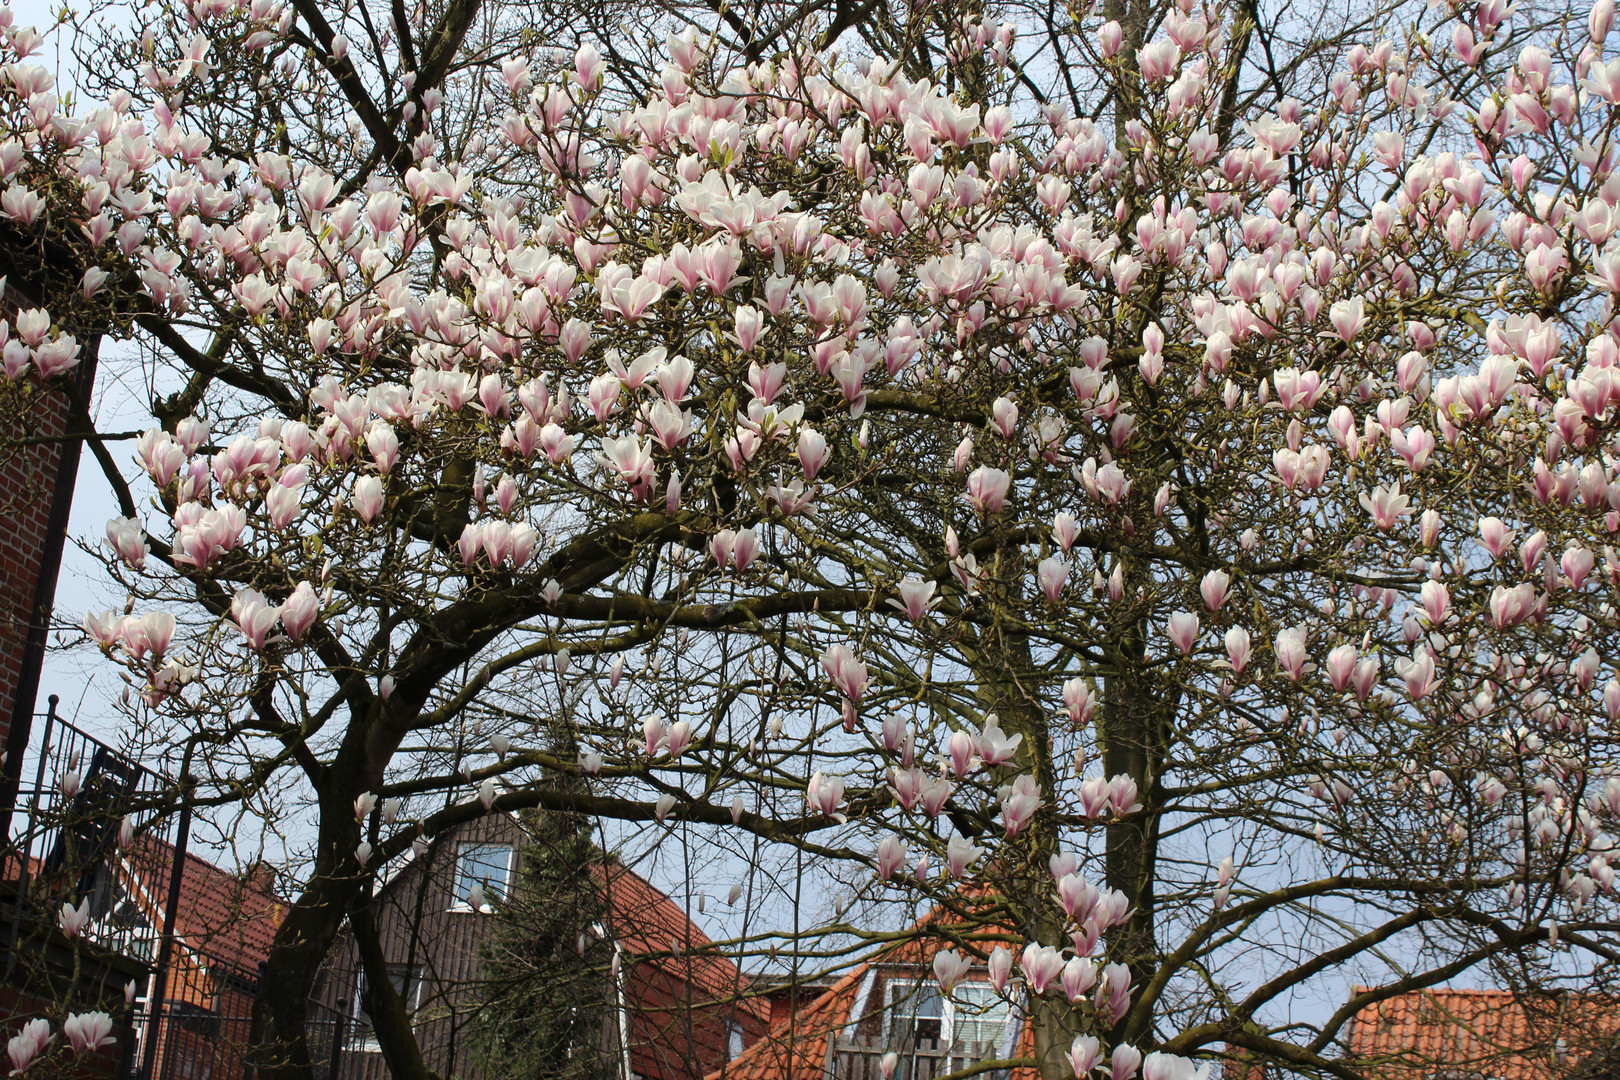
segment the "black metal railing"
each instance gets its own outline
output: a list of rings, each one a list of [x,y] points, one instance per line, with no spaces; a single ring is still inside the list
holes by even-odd
[[[0,879],[21,901],[10,911],[8,976],[30,900],[90,901],[91,920],[83,932],[85,940],[114,953],[152,963],[161,926],[152,919],[154,905],[131,892],[132,883],[148,883],[168,876],[177,819],[156,809],[174,785],[165,775],[132,761],[128,755],[57,716],[58,698],[51,696],[48,711],[35,721],[42,726],[40,740],[25,762],[16,805],[22,816],[12,818],[12,834],[0,848]],[[118,841],[125,819],[142,842],[120,849]]]
[[[0,983],[24,1013],[61,1005],[64,997],[77,1008],[112,1008],[122,1031],[120,1080],[252,1080],[255,1073],[250,1045],[252,1003],[258,989],[258,957],[210,954],[206,946],[177,940],[176,917],[187,898],[182,895],[192,812],[181,795],[184,784],[61,718],[55,695],[34,726],[40,737],[24,761],[8,837],[0,837],[0,942],[6,946]],[[307,1038],[317,1080],[341,1080],[349,1025],[347,1003],[310,1000]],[[64,902],[77,906],[88,900],[89,920],[71,947],[61,935],[59,911]],[[124,979],[137,983],[133,1007],[116,1000]]]
[[[252,1008],[258,980],[229,965],[189,964],[173,973],[167,997],[152,1013],[146,1000],[138,1001],[129,1021],[133,1039],[123,1075],[130,1080],[193,1080],[204,1076],[219,1080],[252,1080],[255,1074],[251,1042]],[[305,1033],[316,1080],[342,1080],[351,1024],[346,999],[331,1005],[311,1000]]]

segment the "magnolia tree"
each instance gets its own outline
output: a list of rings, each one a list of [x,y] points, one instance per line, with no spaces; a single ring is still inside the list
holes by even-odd
[[[830,51],[844,8],[759,47],[731,49],[735,28],[671,33],[656,79],[610,76],[595,46],[558,57],[471,3],[373,17],[365,5],[200,0],[128,11],[89,69],[109,90],[100,106],[59,100],[26,28],[7,30],[0,203],[14,276],[40,297],[8,326],[5,375],[32,394],[56,393],[92,338],[132,337],[155,404],[132,454],[95,443],[124,515],[107,525],[107,564],[128,605],[84,620],[84,633],[133,684],[128,723],[182,758],[194,805],[307,815],[307,854],[255,1003],[255,1051],[263,1076],[311,1076],[304,1010],[321,961],[347,919],[364,939],[376,878],[452,824],[534,806],[801,853],[845,870],[860,895],[949,910],[932,973],[947,992],[976,963],[1028,1015],[1033,1037],[1015,1060],[1054,1080],[1106,1069],[1163,1080],[1228,1047],[1289,1068],[1353,1075],[1336,1046],[1352,1014],[1386,997],[1495,966],[1579,979],[1614,957],[1610,828],[1620,806],[1616,751],[1620,489],[1612,453],[1620,386],[1614,129],[1620,61],[1605,59],[1611,6],[1534,23],[1499,1],[1310,19],[1352,31],[1285,34],[1246,5],[1115,6],[1056,15],[919,6],[857,61]],[[369,1013],[394,1076],[428,1075],[381,950],[365,942]],[[722,943],[748,966],[784,923]],[[1296,995],[1326,992],[1344,1005],[1291,1017]]]

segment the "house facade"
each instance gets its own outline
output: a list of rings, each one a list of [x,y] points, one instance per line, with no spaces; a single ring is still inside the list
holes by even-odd
[[[928,962],[944,943],[924,937],[882,951],[833,982],[798,983],[795,1007],[783,1010],[784,990],[770,995],[779,1008],[769,1032],[740,1057],[710,1075],[709,1080],[883,1080],[882,1058],[895,1053],[894,1080],[929,1080],[989,1062],[1029,1056],[1033,1042],[1016,993],[997,994],[984,968],[975,968],[947,995],[941,995]],[[1358,1011],[1346,1029],[1342,1064],[1368,1080],[1620,1080],[1620,999],[1599,993],[1516,994],[1493,990],[1440,988],[1416,991],[1380,1000]],[[1303,1074],[1249,1060],[1244,1052],[1228,1046],[1218,1074],[1230,1080],[1285,1080]],[[1036,1080],[1033,1068],[991,1069],[985,1074],[1006,1080]]]
[[[18,805],[26,754],[32,732],[55,592],[64,547],[83,440],[73,437],[74,427],[68,395],[30,382],[0,387],[0,399],[43,392],[37,401],[0,408],[0,753],[0,845],[10,840],[12,811]],[[0,316],[12,322],[18,310],[38,306],[25,292],[16,267],[0,267]],[[95,377],[96,341],[88,343],[72,381],[80,401],[88,401]]]
[[[163,840],[138,839],[130,856],[109,863],[116,872],[99,874],[91,896],[91,912],[103,938],[125,953],[153,965],[158,957],[176,856],[181,860],[171,931],[173,939],[159,997],[159,973],[153,969],[141,983],[130,1030],[129,1071],[148,1080],[208,1080],[213,1077],[242,1077],[247,1063],[252,1006],[260,970],[287,909],[274,893],[274,873],[262,865],[234,875],[192,852],[181,853]]]
[[[699,1080],[754,1043],[768,1027],[769,1005],[749,992],[748,979],[734,963],[714,952],[709,939],[673,900],[624,865],[610,859],[590,868],[603,902],[603,933],[617,953],[613,1014],[605,1026],[602,1045],[616,1068],[610,1080]],[[443,1075],[476,1076],[472,1039],[482,950],[490,938],[493,917],[488,906],[475,906],[475,885],[489,901],[498,901],[514,883],[526,837],[520,820],[512,815],[494,814],[456,827],[406,863],[378,887],[375,907],[379,938],[396,990],[403,994],[427,1066]],[[364,979],[355,942],[347,932],[335,945],[316,991],[316,1000],[334,1009],[344,1001],[353,1021],[343,1047],[343,1080],[384,1080],[390,1075],[361,1001]]]
[[[883,950],[828,984],[824,979],[798,983],[774,992],[777,1016],[768,1033],[739,1057],[711,1073],[708,1080],[880,1080],[884,1055],[897,1054],[894,1080],[933,1080],[985,1062],[1002,1061],[1030,1051],[1028,1026],[1016,998],[996,992],[986,967],[973,967],[948,995],[942,994],[932,972],[931,959],[942,943],[924,936]],[[1034,1069],[1017,1068],[986,1073],[997,1080],[1037,1080]],[[790,991],[797,999],[795,1008],[780,1007]]]

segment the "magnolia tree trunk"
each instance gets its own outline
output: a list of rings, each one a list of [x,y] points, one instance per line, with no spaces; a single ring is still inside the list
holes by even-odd
[[[1038,776],[1043,790],[1055,789],[1060,763],[1054,761],[1046,711],[1035,689],[1041,679],[1025,634],[1010,620],[985,625],[970,650],[985,724],[993,713],[1009,736],[1021,736],[1021,754],[1008,763],[1007,772]],[[1012,916],[1008,923],[1029,941],[1060,949],[1066,942],[1065,923],[1051,903],[1052,862],[1063,850],[1063,827],[1053,807],[1038,809],[1021,836],[1023,841],[997,868],[1007,875],[1005,893]],[[1074,1075],[1066,1053],[1082,1026],[1074,1008],[1066,1002],[1036,999],[1030,1003],[1034,1058],[1041,1077],[1062,1079]]]
[[[1145,672],[1141,626],[1121,628],[1103,683],[1098,735],[1105,774],[1130,777],[1143,809],[1107,826],[1105,866],[1107,886],[1124,895],[1130,905],[1130,916],[1111,933],[1110,956],[1130,970],[1132,985],[1144,986],[1158,969],[1160,954],[1155,935],[1155,865],[1160,817],[1164,810],[1160,780],[1165,761],[1164,746],[1176,727],[1175,693]],[[1120,1037],[1134,1039],[1151,1026],[1151,1010],[1144,1018],[1133,1013],[1120,1021]]]

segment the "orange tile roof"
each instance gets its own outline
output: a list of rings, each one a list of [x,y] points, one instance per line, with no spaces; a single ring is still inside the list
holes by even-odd
[[[592,875],[605,885],[606,920],[614,938],[630,957],[647,956],[663,971],[718,1001],[735,1001],[738,1007],[762,1022],[768,1017],[769,1004],[749,992],[749,980],[733,961],[712,948],[712,941],[669,896],[617,860],[592,864]]]
[[[267,959],[278,928],[288,909],[269,889],[267,883],[231,873],[188,851],[182,868],[179,901],[175,914],[176,943],[192,954],[241,969],[246,974],[255,976],[259,964]],[[146,848],[142,856],[127,860],[125,865],[139,874],[139,901],[158,930],[162,929],[162,910],[167,901],[175,848],[166,841],[143,835],[135,843]]]
[[[850,972],[808,1005],[778,1024],[739,1056],[711,1075],[710,1080],[808,1080],[823,1076],[829,1034],[839,1030],[847,1021],[869,964],[863,964]]]
[[[1368,1006],[1356,1014],[1349,1031],[1349,1055],[1366,1074],[1385,1080],[1427,1080],[1437,1072],[1509,1080],[1539,1080],[1553,1070],[1567,1068],[1571,1057],[1584,1057],[1594,1041],[1607,1043],[1620,1033],[1620,1002],[1598,994],[1565,993],[1527,998],[1504,991],[1437,988],[1406,993]]]

